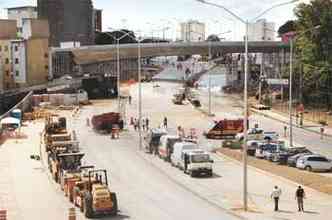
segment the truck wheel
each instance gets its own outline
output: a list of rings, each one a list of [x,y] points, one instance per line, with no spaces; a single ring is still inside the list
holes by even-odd
[[[191,171],[190,174],[191,177],[195,177],[196,176],[194,171]]]
[[[84,201],[84,206],[83,204],[84,208],[84,214],[86,218],[91,218],[93,216],[92,201],[92,196],[88,191],[86,194],[85,192]]]
[[[115,193],[113,192],[111,193],[110,193],[112,204],[113,202],[112,212],[111,210],[111,215],[115,216],[116,214],[117,216],[118,208],[117,197]]]

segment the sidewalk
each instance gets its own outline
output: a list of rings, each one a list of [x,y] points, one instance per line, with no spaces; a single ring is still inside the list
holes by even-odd
[[[289,118],[282,114],[272,110],[259,110],[252,108],[251,107],[250,111],[278,121],[289,125]],[[304,120],[303,125],[304,126],[300,126],[297,122],[296,124],[296,119],[293,115],[293,126],[296,127],[304,129],[304,130],[318,134],[322,134],[320,132],[322,125],[315,123],[311,121]],[[332,128],[331,128],[324,126],[324,136],[331,137],[332,137]]]

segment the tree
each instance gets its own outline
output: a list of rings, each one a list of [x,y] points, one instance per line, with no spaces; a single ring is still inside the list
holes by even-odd
[[[295,22],[292,20],[287,21],[286,23],[279,27],[278,32],[279,36],[281,36],[286,33],[293,31],[297,30],[296,29],[295,26]]]
[[[332,51],[331,43],[332,45],[332,2],[329,0],[313,0],[308,4],[299,4],[295,11],[297,19],[295,24],[297,33],[305,32],[305,34],[299,34],[296,43],[296,53],[299,58],[299,60],[303,66],[303,80],[304,86],[303,97],[305,101],[309,102],[313,100],[317,100],[317,92],[320,102],[325,103],[330,110],[332,106],[331,94],[332,83],[331,70],[332,56],[329,56]],[[307,30],[319,25],[320,25],[319,29],[311,31],[307,31]]]
[[[220,42],[220,38],[216,35],[214,34],[210,34],[212,35],[209,35],[206,41],[216,42]]]

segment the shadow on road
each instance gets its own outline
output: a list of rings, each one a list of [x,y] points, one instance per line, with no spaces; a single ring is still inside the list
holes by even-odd
[[[309,214],[321,214],[319,212],[311,211],[303,211],[304,213]]]

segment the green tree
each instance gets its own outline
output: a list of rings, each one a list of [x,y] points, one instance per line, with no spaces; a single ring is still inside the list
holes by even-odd
[[[297,18],[295,25],[297,33],[299,33],[296,43],[296,53],[299,61],[303,66],[303,83],[304,87],[303,94],[304,101],[309,102],[318,98],[319,97],[320,102],[326,103],[328,108],[331,109],[332,105],[331,94],[332,83],[331,72],[331,67],[332,57],[330,56],[332,48],[331,46],[332,40],[332,2],[329,0],[313,0],[308,4],[301,3],[295,10],[295,14]],[[319,29],[311,31],[305,31],[319,25],[320,25]]]
[[[295,24],[296,23],[292,20],[287,21],[286,23],[279,27],[278,32],[279,36],[283,35],[284,34],[292,31],[296,31]]]

